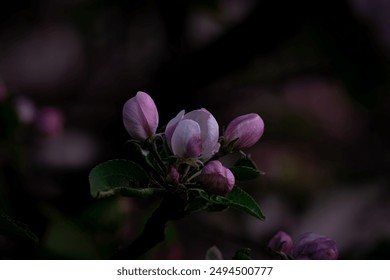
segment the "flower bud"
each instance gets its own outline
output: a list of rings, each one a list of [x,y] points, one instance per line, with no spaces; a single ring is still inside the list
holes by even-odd
[[[130,136],[138,140],[145,140],[155,134],[158,126],[159,118],[157,109],[153,100],[147,93],[139,91],[136,96],[130,99],[124,104],[123,111],[123,122],[126,129]]]
[[[177,169],[173,166],[171,166],[168,173],[166,178],[167,182],[175,186],[178,186],[179,184],[180,175]]]
[[[204,187],[208,192],[219,195],[224,195],[232,191],[235,183],[235,178],[231,171],[227,168],[223,166],[221,162],[217,160],[214,160],[207,163],[203,168],[201,172],[200,179]]]
[[[0,103],[4,101],[7,97],[8,93],[7,95],[7,89],[4,82],[0,79]]]
[[[268,244],[269,248],[275,251],[282,252],[287,255],[291,255],[292,251],[293,243],[292,239],[288,234],[283,231],[279,231],[272,237]]]
[[[237,140],[234,144],[234,149],[240,149],[249,147],[253,145],[260,139],[263,134],[264,130],[264,122],[258,114],[254,113],[250,113],[245,115],[239,116],[229,123],[224,133],[224,138],[229,142],[233,141],[237,139]]]
[[[314,233],[304,233],[298,237],[293,247],[293,259],[301,259],[324,260],[333,260],[338,258],[338,252],[335,241],[332,240],[324,236],[319,235]]]
[[[184,110],[182,111],[168,123],[165,131],[167,142],[169,147],[176,156],[192,158],[199,157],[204,161],[212,157],[216,153],[218,152],[220,145],[218,142],[219,134],[219,126],[212,114],[205,109],[198,109],[185,114]]]

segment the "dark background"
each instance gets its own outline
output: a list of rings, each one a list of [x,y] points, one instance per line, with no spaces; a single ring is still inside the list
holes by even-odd
[[[188,111],[203,107],[213,113],[221,127],[238,115],[256,111],[265,121],[265,133],[261,140],[248,151],[265,176],[241,185],[256,198],[268,219],[263,223],[233,210],[221,213],[200,213],[171,224],[167,230],[168,240],[144,258],[203,259],[208,248],[216,244],[227,259],[238,249],[250,246],[253,258],[268,258],[265,248],[270,237],[281,228],[295,238],[301,233],[309,231],[328,236],[337,242],[341,259],[387,259],[390,245],[389,160],[389,94],[390,6],[387,0],[315,1],[257,1],[253,0],[167,1],[50,0],[1,2],[0,8],[0,101],[3,105],[0,150],[2,206],[10,216],[26,224],[40,239],[37,247],[23,238],[0,236],[0,257],[7,259],[34,258],[87,259],[108,258],[118,245],[129,243],[138,234],[157,202],[118,198],[95,201],[89,195],[88,174],[92,167],[105,160],[130,156],[124,145],[128,137],[121,120],[123,103],[141,90],[149,93],[155,101],[160,115],[160,126],[164,125],[182,109]],[[35,117],[48,106],[56,110],[56,116]],[[17,117],[11,130],[6,124],[14,113]],[[46,132],[47,123],[55,127],[54,132]],[[20,98],[30,101],[30,106],[21,105]]]

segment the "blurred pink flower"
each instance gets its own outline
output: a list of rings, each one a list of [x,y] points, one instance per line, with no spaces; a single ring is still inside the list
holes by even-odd
[[[0,61],[0,68],[9,87],[16,88],[22,90],[33,90],[40,94],[57,92],[58,87],[66,86],[73,81],[79,78],[85,62],[85,57],[83,51],[82,43],[76,31],[71,26],[52,23],[47,25],[38,25],[31,30],[16,38],[9,38],[11,43],[9,47],[5,50],[5,54]]]
[[[305,233],[300,235],[294,243],[293,252],[293,259],[301,259],[324,260],[333,260],[338,258],[338,252],[335,241],[329,238],[313,233]]]
[[[64,122],[62,113],[58,108],[52,107],[46,107],[44,108],[38,112],[36,122],[37,127],[40,132],[45,135],[50,137],[59,135],[63,130],[63,122]]]
[[[35,121],[36,117],[36,108],[34,103],[28,98],[24,96],[19,96],[15,101],[15,108],[20,121],[25,124],[29,124]]]
[[[33,150],[34,164],[54,169],[82,169],[90,166],[96,161],[100,151],[102,150],[98,142],[90,135],[80,131],[65,130],[56,137],[46,137],[39,140]]]
[[[348,141],[358,136],[359,132],[366,126],[366,120],[364,112],[358,110],[353,105],[350,99],[346,94],[342,87],[336,82],[319,77],[301,77],[292,80],[286,83],[283,92],[282,97],[288,106],[287,110],[291,113],[297,114],[302,116],[317,127],[324,130],[329,136],[338,140],[344,140]]]

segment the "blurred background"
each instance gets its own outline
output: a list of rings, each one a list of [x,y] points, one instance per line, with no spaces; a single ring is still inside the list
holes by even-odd
[[[314,232],[336,240],[342,259],[387,259],[390,251],[390,196],[389,185],[390,135],[389,131],[390,73],[390,2],[385,0],[309,1],[201,0],[197,1],[119,0],[22,0],[1,2],[0,7],[0,206],[2,213],[0,227],[0,259],[108,259],[116,247],[130,243],[139,233],[158,202],[115,197],[97,201],[89,195],[88,173],[95,165],[105,160],[129,157],[124,144],[129,137],[122,123],[122,105],[140,90],[151,94],[159,110],[160,125],[164,125],[182,109],[188,111],[204,107],[214,114],[221,127],[238,115],[256,111],[265,121],[265,132],[261,140],[247,151],[266,176],[240,184],[255,197],[268,219],[262,222],[233,210],[220,213],[198,213],[168,225],[166,242],[153,249],[145,258],[154,259],[204,259],[207,249],[216,245],[228,260],[240,248],[252,248],[252,258],[267,259],[266,242],[280,229],[295,237],[304,232]]]

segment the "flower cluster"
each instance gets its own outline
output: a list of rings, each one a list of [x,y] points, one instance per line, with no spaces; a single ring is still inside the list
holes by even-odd
[[[164,183],[175,186],[194,184],[201,185],[203,189],[212,194],[224,195],[232,191],[235,184],[235,177],[229,168],[222,163],[222,157],[253,145],[260,139],[264,131],[264,122],[258,114],[254,113],[240,116],[230,122],[221,137],[218,123],[212,114],[204,108],[192,111],[187,113],[183,110],[167,123],[164,133],[157,133],[159,122],[159,116],[157,108],[152,98],[146,92],[138,92],[135,97],[128,100],[123,106],[123,123],[132,140],[142,146],[144,152],[152,154],[158,165],[159,170],[164,172]]]
[[[315,233],[307,233],[301,234],[294,243],[291,237],[286,233],[282,231],[278,231],[271,239],[268,244],[268,248],[272,250],[275,253],[284,258],[294,259],[301,260],[306,260],[310,259],[315,260],[333,260],[338,258],[338,252],[335,241],[327,237],[319,235]]]

